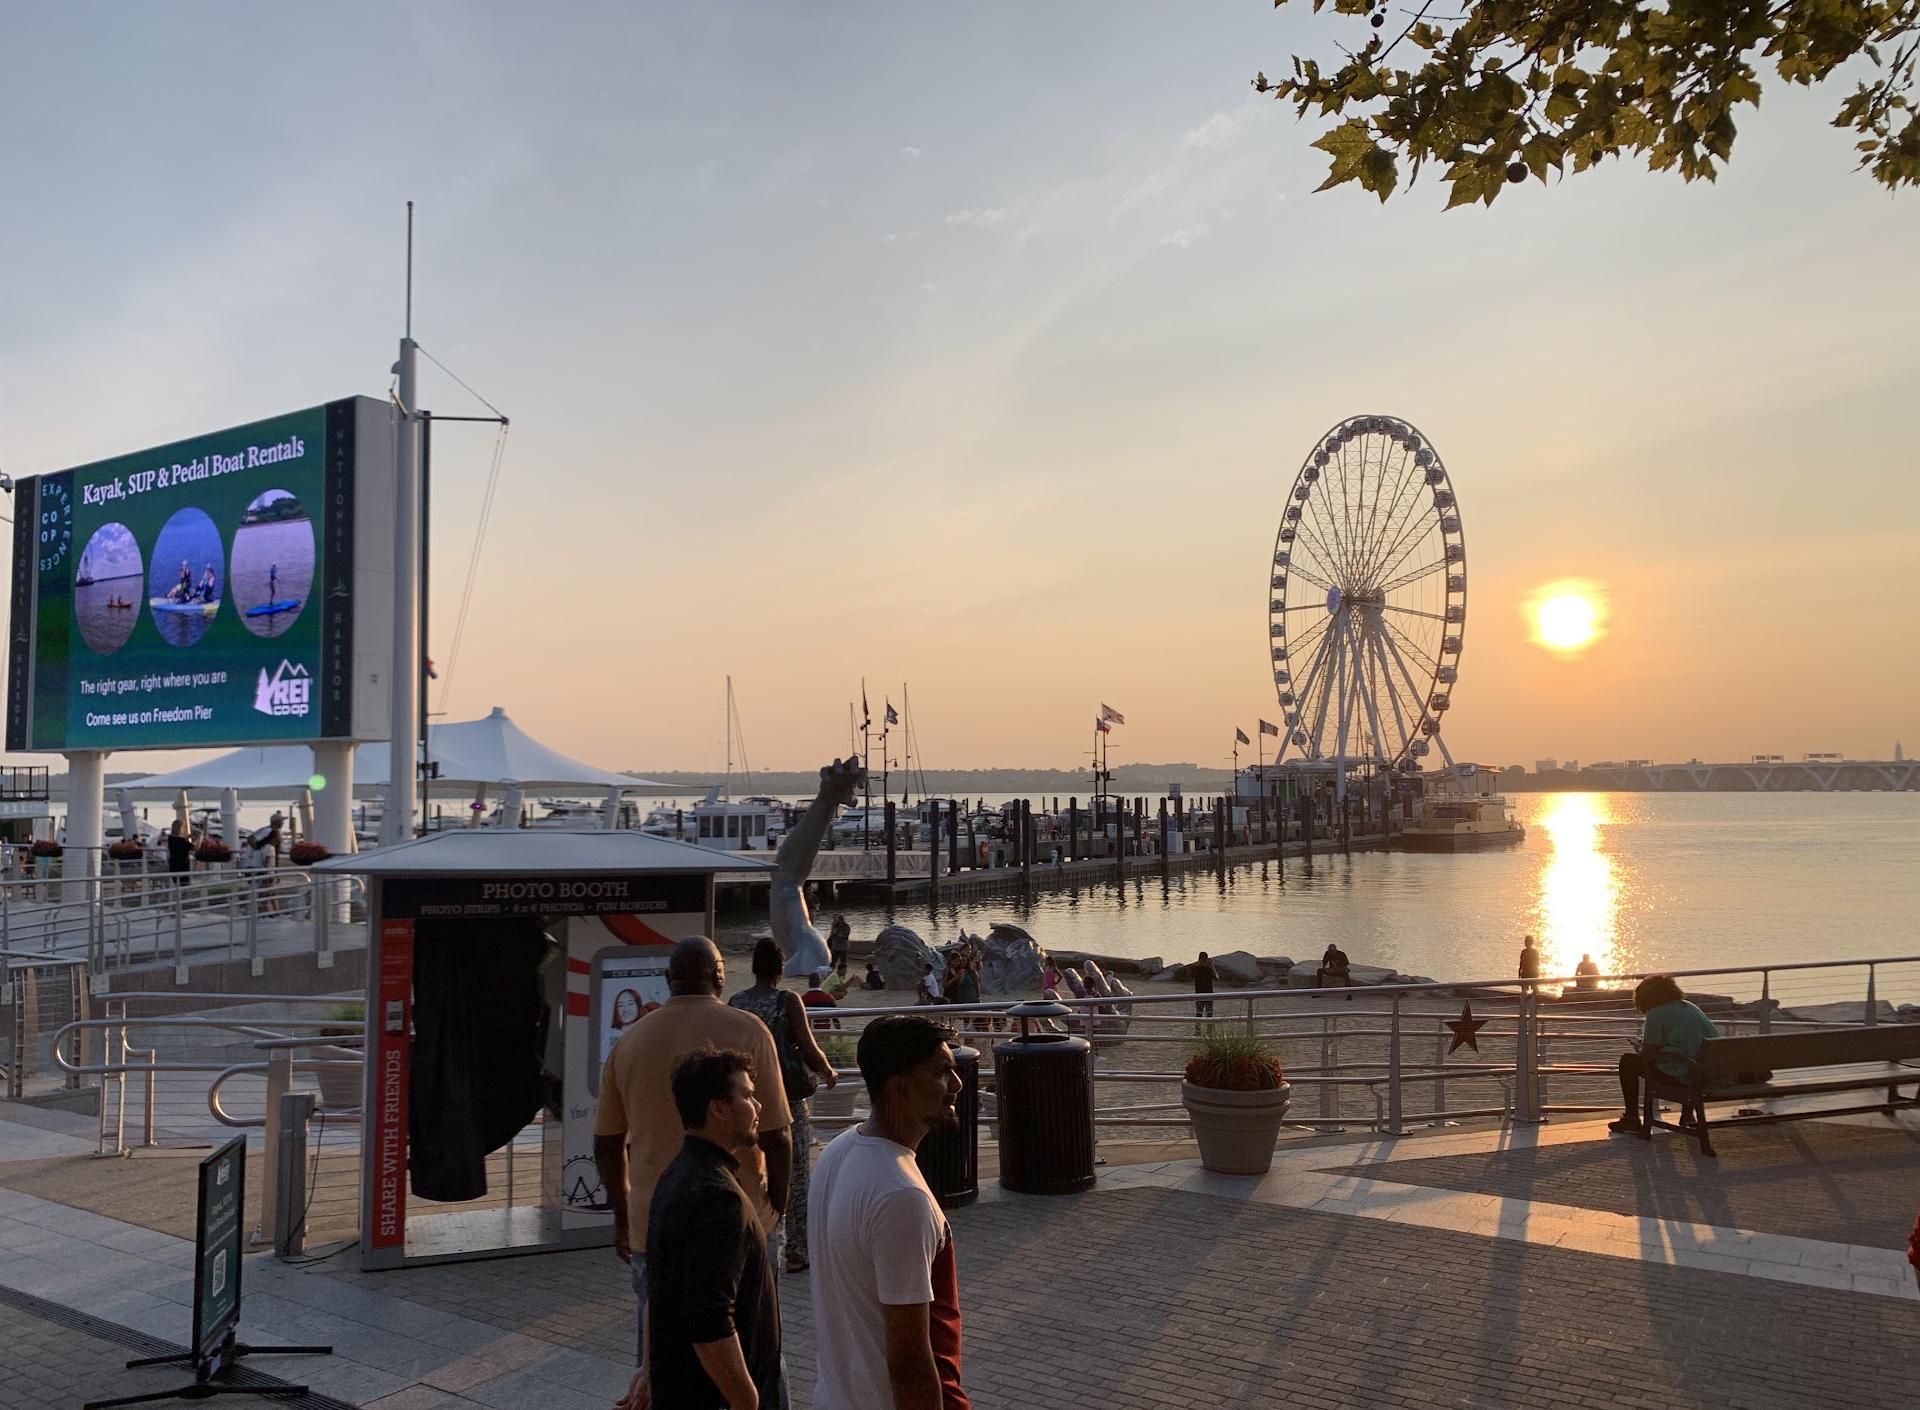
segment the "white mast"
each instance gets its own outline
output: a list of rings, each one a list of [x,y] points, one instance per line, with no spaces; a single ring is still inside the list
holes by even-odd
[[[420,491],[416,345],[411,337],[411,303],[413,202],[407,202],[408,214],[405,333],[400,341],[397,364],[399,415],[396,431],[395,507],[395,582],[392,660],[390,664],[390,754],[388,794],[382,820],[382,844],[389,845],[411,837],[417,782],[416,739],[421,654],[417,635],[419,618],[419,535]]]

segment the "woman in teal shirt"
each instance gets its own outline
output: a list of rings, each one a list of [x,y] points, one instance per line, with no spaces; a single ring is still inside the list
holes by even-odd
[[[1686,999],[1678,983],[1670,975],[1658,974],[1643,979],[1634,992],[1634,1008],[1644,1016],[1640,1050],[1623,1053],[1618,1066],[1624,1105],[1623,1117],[1609,1124],[1612,1131],[1637,1135],[1646,1133],[1641,1114],[1640,1088],[1652,1067],[1665,1080],[1684,1082],[1690,1078],[1691,1064],[1698,1062],[1705,1039],[1721,1036],[1718,1029],[1705,1013]]]

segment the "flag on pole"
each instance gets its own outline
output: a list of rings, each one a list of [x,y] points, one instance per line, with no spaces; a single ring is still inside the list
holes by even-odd
[[[1097,732],[1104,734],[1111,732],[1111,724],[1103,717],[1097,717],[1095,727]]]
[[[1236,727],[1235,732],[1236,743],[1241,744],[1247,744],[1253,742],[1245,733],[1243,729]]]
[[[863,678],[861,690],[861,704],[862,726],[864,730],[870,723],[871,714]]]
[[[897,711],[888,702],[884,702],[884,721],[886,726],[892,726],[900,723],[900,718]]]
[[[1260,735],[1278,737],[1280,733],[1279,727],[1262,719],[1259,723],[1258,727]]]
[[[1125,724],[1125,718],[1123,714],[1102,703],[1100,719],[1103,724]]]

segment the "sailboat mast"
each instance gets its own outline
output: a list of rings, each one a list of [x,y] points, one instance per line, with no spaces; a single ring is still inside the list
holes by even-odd
[[[731,801],[732,750],[733,738],[733,696],[731,678],[730,674],[725,677],[725,696],[724,723],[726,734],[726,776],[723,797]]]

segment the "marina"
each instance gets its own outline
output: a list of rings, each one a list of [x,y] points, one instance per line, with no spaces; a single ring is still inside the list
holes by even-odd
[[[10,28],[15,258],[0,262],[0,515],[10,550],[0,801],[0,1399],[6,1410],[77,1410],[247,1394],[320,1410],[1266,1410],[1912,1410],[1920,1373],[1920,769],[1909,403],[1920,351],[1895,309],[1915,305],[1919,9],[1843,0],[1726,14],[1638,1],[1573,22],[1553,5],[1108,7],[1089,15],[990,3],[950,10],[473,6],[343,26],[305,11],[37,13]],[[218,103],[167,100],[197,73],[218,74]]]

